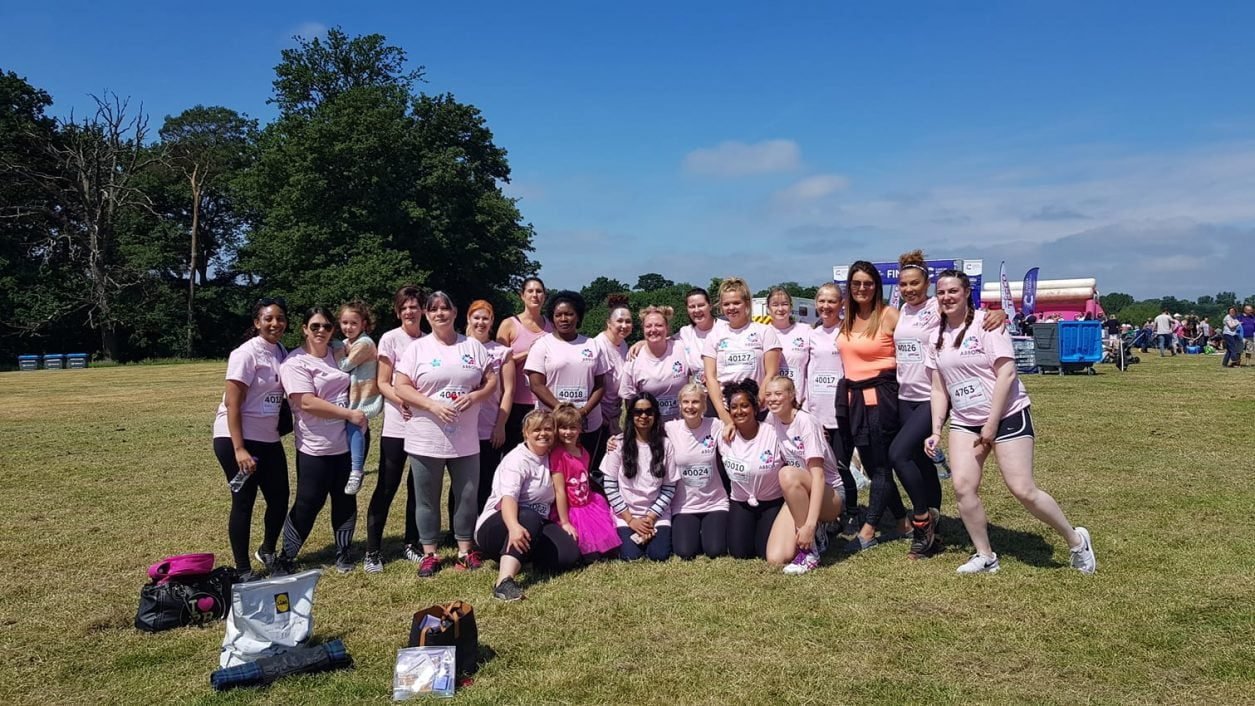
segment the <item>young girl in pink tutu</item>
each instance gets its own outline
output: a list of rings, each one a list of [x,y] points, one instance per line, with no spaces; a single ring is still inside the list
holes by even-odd
[[[550,452],[550,465],[556,500],[551,518],[576,540],[585,563],[615,557],[621,545],[608,504],[604,496],[591,491],[588,471],[591,454],[581,446],[582,419],[575,406],[564,402],[554,410],[553,415],[556,423],[558,442]]]

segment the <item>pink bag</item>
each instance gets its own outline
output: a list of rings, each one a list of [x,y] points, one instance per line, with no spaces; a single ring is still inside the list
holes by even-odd
[[[215,558],[213,553],[194,553],[167,557],[149,567],[148,574],[151,580],[159,585],[164,584],[173,579],[207,575],[213,571]]]

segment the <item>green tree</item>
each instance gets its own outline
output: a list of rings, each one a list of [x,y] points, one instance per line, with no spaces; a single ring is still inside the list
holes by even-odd
[[[1101,295],[1100,302],[1103,310],[1113,315],[1117,312],[1132,305],[1135,301],[1131,295],[1119,292],[1112,292],[1112,293]]]
[[[756,297],[766,297],[770,291],[776,287],[782,288],[793,297],[798,298],[814,299],[819,286],[804,287],[795,281],[786,281],[761,290],[753,295]]]
[[[673,286],[674,282],[657,273],[648,273],[640,275],[634,289],[638,291],[653,291]]]
[[[414,281],[449,292],[459,304],[515,287],[538,267],[528,256],[535,231],[523,221],[514,201],[500,191],[510,174],[505,151],[496,145],[479,111],[448,96],[413,95],[412,87],[421,77],[421,69],[405,71],[406,54],[379,35],[350,38],[337,28],[324,39],[300,40],[298,48],[286,50],[276,72],[274,101],[281,109],[280,117],[261,132],[257,163],[239,183],[258,223],[241,252],[240,268],[268,292],[287,294],[292,302],[330,304],[359,296],[388,311],[391,291],[402,282]]]
[[[579,291],[581,295],[590,307],[604,305],[607,296],[618,293],[623,293],[629,291],[629,287],[624,283],[618,280],[604,276],[599,276]]]
[[[1234,306],[1238,304],[1238,298],[1235,292],[1228,291],[1224,291],[1216,294],[1214,301],[1218,305],[1225,310],[1230,306]]]

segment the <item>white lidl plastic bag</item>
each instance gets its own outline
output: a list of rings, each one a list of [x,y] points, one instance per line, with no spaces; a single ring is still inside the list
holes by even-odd
[[[226,631],[220,656],[220,666],[224,668],[255,661],[261,657],[280,654],[307,641],[313,631],[312,607],[315,587],[322,573],[318,568],[293,575],[241,583],[233,585],[231,609],[226,619]]]

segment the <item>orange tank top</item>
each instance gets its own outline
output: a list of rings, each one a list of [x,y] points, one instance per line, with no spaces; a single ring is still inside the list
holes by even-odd
[[[842,334],[838,337],[838,347],[844,369],[845,377],[852,381],[860,381],[872,378],[887,370],[896,370],[896,350],[892,334],[881,329],[875,336],[866,336],[862,333]],[[863,390],[865,404],[869,406],[877,404],[876,390],[872,388]]]

